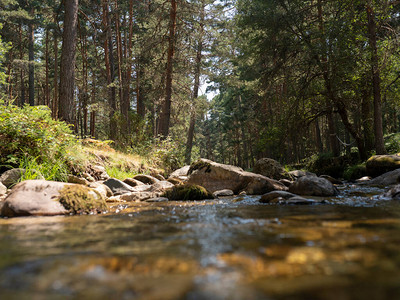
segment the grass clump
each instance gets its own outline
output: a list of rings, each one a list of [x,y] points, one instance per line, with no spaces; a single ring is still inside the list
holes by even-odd
[[[67,185],[60,191],[60,195],[59,202],[71,213],[77,214],[90,213],[99,213],[107,210],[107,206],[105,201],[99,193],[84,186],[80,185]]]
[[[175,186],[171,189],[165,192],[163,196],[164,197],[168,198],[169,200],[182,201],[192,200],[196,201],[208,199],[212,199],[214,198],[212,194],[205,189],[204,187],[197,185],[187,184],[183,184],[185,185],[179,185]]]

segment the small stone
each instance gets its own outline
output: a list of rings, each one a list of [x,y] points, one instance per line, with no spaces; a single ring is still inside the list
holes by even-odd
[[[213,196],[217,198],[222,197],[229,197],[234,195],[234,192],[233,191],[228,189],[224,189],[224,190],[215,191],[213,194]]]
[[[168,202],[169,200],[168,198],[164,197],[154,197],[156,198],[151,198],[143,201],[147,202]]]
[[[25,172],[25,169],[20,168],[16,168],[14,169],[8,170],[3,173],[0,177],[0,183],[1,183],[8,188],[13,185],[18,183],[22,176]]]
[[[283,191],[273,191],[269,193],[263,195],[259,201],[259,202],[263,203],[267,203],[276,202],[276,199],[285,200],[298,196],[294,194],[289,192]]]
[[[106,180],[103,184],[109,187],[115,196],[127,193],[132,192],[134,191],[133,187],[119,180],[114,178],[109,178],[111,179]]]
[[[132,178],[128,178],[123,181],[123,182],[127,184],[132,187],[135,187],[140,185],[144,185],[144,183],[138,180]]]
[[[89,185],[89,181],[83,178],[78,177],[73,175],[68,175],[68,183],[72,183],[85,185],[87,186]]]
[[[159,180],[152,176],[143,174],[141,174],[134,176],[133,179],[143,182],[145,184],[150,184],[150,185],[155,183],[159,181]]]

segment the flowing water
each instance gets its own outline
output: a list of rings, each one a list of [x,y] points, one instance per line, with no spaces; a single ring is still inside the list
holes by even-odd
[[[135,203],[114,205],[110,214],[91,216],[28,217],[0,220],[0,299],[336,299],[400,299],[400,203],[393,201],[383,201],[374,196],[384,191],[366,187],[346,186],[339,197],[328,199],[328,203],[323,205],[299,206],[271,205],[258,203],[259,196],[196,202]]]

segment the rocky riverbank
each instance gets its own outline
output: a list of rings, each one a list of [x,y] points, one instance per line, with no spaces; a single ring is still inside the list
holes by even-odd
[[[127,202],[149,202],[189,200],[202,200],[235,195],[260,195],[260,202],[274,204],[321,204],[325,203],[324,197],[331,197],[338,194],[341,181],[335,179],[328,176],[318,176],[312,173],[301,171],[293,171],[288,173],[275,161],[268,159],[264,159],[258,162],[256,170],[260,173],[267,174],[275,179],[263,175],[245,171],[238,167],[221,164],[205,159],[201,159],[190,166],[186,166],[174,172],[166,180],[160,173],[153,176],[141,174],[123,181],[110,177],[102,166],[91,166],[88,172],[77,176],[70,175],[68,183],[40,180],[29,180],[18,183],[25,170],[21,169],[14,169],[4,172],[0,177],[1,216],[6,217],[40,215],[91,214],[107,212],[112,204]],[[400,169],[394,169],[375,178],[362,180],[358,183],[388,187],[392,189],[380,197],[383,199],[399,199],[399,186],[394,186],[400,182]],[[374,161],[374,171],[378,170],[376,161]],[[384,168],[388,168],[386,160],[381,159],[385,164]]]

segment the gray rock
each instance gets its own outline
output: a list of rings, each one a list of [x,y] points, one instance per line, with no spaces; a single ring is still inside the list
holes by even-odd
[[[110,177],[107,173],[104,167],[99,165],[94,165],[96,166],[90,166],[89,169],[93,178],[100,181],[109,179]]]
[[[163,180],[165,181],[159,181],[153,184],[152,185],[150,191],[154,192],[158,192],[160,193],[165,192],[165,191],[174,187],[174,184],[170,182]]]
[[[338,190],[333,186],[333,184],[326,179],[312,176],[302,176],[294,183],[289,187],[289,192],[300,195],[317,196],[334,196],[338,194]]]
[[[89,182],[95,182],[96,180],[88,173],[84,173],[83,172],[82,177],[88,181]]]
[[[233,191],[228,189],[224,189],[224,190],[215,191],[213,194],[213,196],[217,198],[222,197],[229,197],[234,195],[234,192]]]
[[[255,163],[253,170],[254,173],[262,175],[266,177],[271,178],[276,180],[285,179],[291,180],[293,179],[291,175],[287,172],[279,162],[270,158],[262,158]]]
[[[25,172],[25,169],[20,168],[16,168],[14,169],[8,170],[3,173],[0,177],[0,183],[1,183],[8,188],[15,184],[17,184],[20,179]]]
[[[189,169],[190,169],[190,165],[186,165],[188,166],[185,166],[181,168],[176,170],[170,174],[169,178],[180,178],[182,176],[187,177]]]
[[[85,186],[74,184],[41,180],[27,180],[16,185],[7,197],[1,210],[1,215],[8,217],[38,215],[62,215],[70,213],[59,201],[63,189],[67,187],[70,188],[69,193],[73,192],[76,188],[76,194],[80,197],[81,193],[85,193],[87,198],[94,199],[105,206],[105,202],[100,194]]]
[[[343,182],[339,180],[332,177],[333,176],[325,175],[321,175],[320,178],[323,178],[328,180],[329,181],[333,184],[342,185],[343,183]]]
[[[280,179],[279,182],[280,182],[286,186],[289,187],[292,183],[293,185],[293,181],[286,179]]]
[[[384,198],[389,199],[396,200],[400,200],[400,185],[397,185],[391,189],[386,193],[384,194]]]
[[[232,190],[236,194],[237,194],[244,190],[247,194],[263,194],[273,190],[287,190],[287,187],[277,181],[261,175],[245,171],[238,167],[216,163],[206,159],[200,159],[200,160],[192,164],[189,171],[190,177],[189,175],[188,184],[193,184],[202,186],[212,193],[219,190],[228,189]]]
[[[400,155],[376,155],[374,156],[373,156],[367,161],[366,166],[367,174],[370,176],[375,177],[400,168]]]
[[[109,178],[111,179],[105,180],[103,184],[109,187],[115,196],[120,195],[134,191],[133,187],[119,180],[114,178]]]
[[[132,193],[127,193],[122,195],[114,196],[107,199],[107,202],[135,202],[144,201],[148,199],[155,198],[156,198],[162,195],[160,193],[148,192],[130,192]]]
[[[7,187],[1,183],[0,184],[0,196],[5,195],[7,192]]]
[[[294,194],[289,192],[279,191],[273,191],[262,196],[259,202],[264,203],[274,204],[291,205],[306,205],[319,204],[324,203],[324,200],[307,199]]]
[[[86,185],[88,186],[89,185],[89,181],[83,178],[78,177],[73,175],[68,175],[68,183],[72,183]]]
[[[152,176],[143,174],[141,174],[134,176],[133,179],[143,182],[145,184],[150,184],[150,185],[155,183],[159,181],[159,180]]]
[[[356,180],[357,183],[364,183],[369,182],[372,178],[369,176],[365,176]]]
[[[288,173],[296,179],[300,178],[301,177],[308,176],[312,176],[316,177],[318,176],[314,173],[308,171],[298,170],[293,170],[295,171],[291,171]]]
[[[400,169],[395,170],[390,172],[388,172],[369,181],[368,184],[376,186],[384,186],[395,185],[399,183],[400,183]]]
[[[283,191],[273,191],[263,195],[259,201],[259,202],[263,203],[267,203],[276,202],[280,200],[286,200],[290,198],[292,198],[298,196],[294,194],[289,192]]]
[[[144,185],[144,183],[138,180],[136,180],[132,178],[128,178],[123,181],[123,182],[127,184],[132,187],[135,187],[140,185]]]
[[[89,187],[95,190],[101,194],[104,198],[112,197],[113,195],[113,193],[109,187],[100,182],[91,182],[90,184],[89,182]]]
[[[168,198],[164,197],[158,197],[154,198],[151,198],[143,201],[152,203],[155,202],[168,202],[169,200]]]

